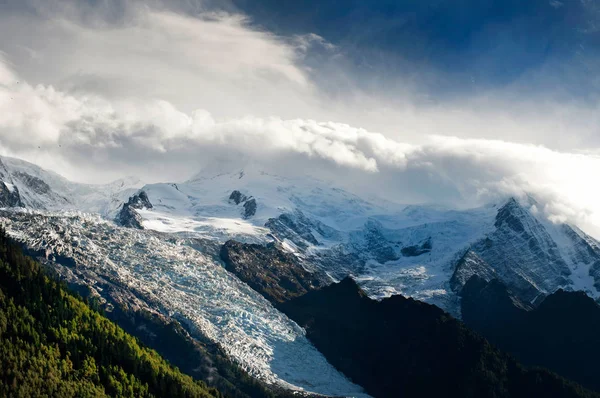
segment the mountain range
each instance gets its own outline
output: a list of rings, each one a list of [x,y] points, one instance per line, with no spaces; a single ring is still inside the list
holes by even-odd
[[[329,358],[318,351],[303,324],[283,313],[280,308],[304,295],[351,275],[368,298],[380,300],[400,295],[433,304],[459,319],[463,317],[463,291],[474,276],[485,282],[496,281],[509,287],[512,296],[530,310],[558,291],[582,291],[594,301],[600,297],[600,243],[573,225],[552,223],[546,219],[534,197],[510,198],[473,209],[458,210],[429,205],[412,205],[378,198],[376,193],[358,196],[329,182],[311,177],[285,177],[254,168],[218,173],[202,172],[185,182],[145,184],[132,177],[103,185],[78,184],[19,159],[0,158],[0,220],[9,234],[75,289],[99,300],[107,314],[124,308],[179,322],[194,339],[215,345],[250,375],[268,384],[321,394],[340,396],[368,396]]]

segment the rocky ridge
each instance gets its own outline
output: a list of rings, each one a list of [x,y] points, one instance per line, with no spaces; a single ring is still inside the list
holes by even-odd
[[[582,292],[568,292],[560,289],[544,298],[536,308],[519,300],[505,284],[495,279],[488,282],[474,275],[462,289],[462,317],[465,324],[485,337],[500,348],[510,353],[526,365],[545,367],[596,391],[600,391],[600,383],[597,378],[600,368],[597,359],[600,354],[600,339],[597,332],[600,327],[600,305]]]
[[[123,204],[122,208],[117,217],[116,221],[119,225],[130,228],[143,229],[143,219],[136,210],[147,209],[152,209],[152,205],[145,191],[141,191],[128,199],[128,202]]]

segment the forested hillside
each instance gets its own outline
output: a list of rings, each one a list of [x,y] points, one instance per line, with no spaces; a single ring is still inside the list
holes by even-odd
[[[217,390],[191,378],[170,365],[155,352],[139,345],[137,340],[100,314],[89,307],[84,301],[70,293],[61,284],[45,274],[38,263],[26,256],[0,229],[0,359],[0,396],[17,397],[45,396],[78,397],[84,396],[151,397],[217,397],[222,396]]]

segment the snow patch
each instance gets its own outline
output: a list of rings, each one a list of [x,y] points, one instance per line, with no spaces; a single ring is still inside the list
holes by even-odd
[[[3,181],[4,184],[10,193],[14,193],[15,191],[15,186],[12,184],[5,181]]]

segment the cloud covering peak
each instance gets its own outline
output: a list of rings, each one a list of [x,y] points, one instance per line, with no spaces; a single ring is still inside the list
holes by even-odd
[[[535,195],[540,208],[553,222],[571,221],[600,237],[600,206],[596,199],[600,191],[593,182],[600,171],[599,107],[594,103],[543,101],[495,90],[449,102],[420,97],[411,84],[401,85],[397,95],[366,91],[353,83],[354,76],[344,70],[343,52],[324,38],[310,33],[285,37],[254,27],[245,15],[213,11],[205,5],[192,14],[168,6],[142,6],[140,2],[125,2],[118,18],[108,18],[94,6],[74,13],[72,1],[67,3],[71,11],[49,6],[35,12],[12,11],[0,14],[0,34],[0,51],[0,153],[24,158],[78,181],[102,182],[133,174],[149,181],[181,181],[204,169],[224,165],[234,171],[251,163],[280,174],[309,174],[356,192],[376,195],[404,203],[435,203],[458,207],[476,206],[508,196]],[[325,78],[338,86],[335,93],[319,85]],[[321,69],[312,50],[328,60]],[[331,68],[334,60],[339,60],[339,67]]]

